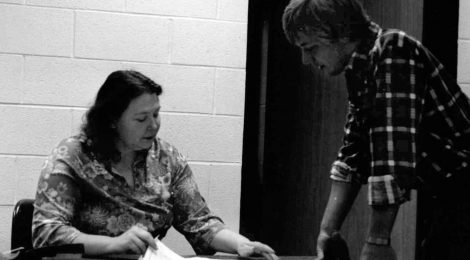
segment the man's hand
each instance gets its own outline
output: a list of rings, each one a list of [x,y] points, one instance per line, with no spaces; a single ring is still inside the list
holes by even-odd
[[[348,260],[350,259],[349,255],[349,251],[346,243],[339,233],[340,232],[333,232],[330,236],[325,232],[320,232],[317,241],[317,255],[315,260]]]
[[[361,253],[360,260],[397,260],[397,258],[394,250],[391,246],[377,245],[366,243],[363,248]]]
[[[320,232],[317,239],[317,260],[332,260],[350,259],[347,245],[339,233],[341,226],[349,211],[360,189],[361,185],[358,183],[350,183],[338,181],[333,181],[327,205],[324,212],[320,228]]]

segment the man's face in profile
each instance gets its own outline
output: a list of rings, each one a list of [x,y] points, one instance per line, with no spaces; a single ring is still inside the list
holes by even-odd
[[[346,38],[333,41],[319,37],[317,33],[307,27],[305,29],[298,32],[295,43],[301,50],[302,54],[302,62],[307,65],[313,65],[322,71],[332,76],[340,74],[344,70],[350,55],[346,53],[346,49],[345,46],[348,42]]]

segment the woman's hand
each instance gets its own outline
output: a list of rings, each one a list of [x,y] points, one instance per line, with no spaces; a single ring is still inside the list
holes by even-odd
[[[138,226],[134,226],[119,236],[114,237],[110,240],[112,241],[109,245],[109,252],[112,254],[116,254],[131,253],[144,255],[148,246],[156,250],[157,246],[151,234],[146,230]]]
[[[379,245],[375,245],[367,243],[366,243],[362,249],[360,260],[397,260],[396,254],[394,250],[391,246]]]
[[[350,259],[349,255],[349,251],[347,245],[345,241],[341,236],[339,232],[334,232],[330,235],[323,231],[322,230],[319,234],[317,241],[317,255],[315,260],[348,260]]]
[[[249,241],[244,241],[240,243],[237,249],[238,256],[239,255],[243,257],[247,257],[250,256],[254,254],[259,254],[263,255],[266,259],[271,260],[278,260],[278,258],[272,248],[262,243],[254,241],[251,241],[247,240]]]

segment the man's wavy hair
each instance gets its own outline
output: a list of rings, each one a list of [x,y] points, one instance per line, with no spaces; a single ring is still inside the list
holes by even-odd
[[[162,91],[162,87],[149,78],[139,72],[131,70],[119,70],[111,73],[100,88],[98,92],[94,103],[87,112],[85,120],[81,128],[83,133],[89,142],[89,148],[97,159],[106,163],[115,162],[121,160],[120,153],[116,146],[118,135],[115,125],[132,100],[145,93],[161,95]]]
[[[366,35],[371,21],[361,4],[356,0],[291,0],[285,9],[282,18],[283,28],[286,38],[290,43],[294,44],[296,40],[298,32],[304,30],[308,27],[310,31],[314,33],[319,37],[327,40],[333,42],[337,41],[342,38],[347,37],[351,42]]]

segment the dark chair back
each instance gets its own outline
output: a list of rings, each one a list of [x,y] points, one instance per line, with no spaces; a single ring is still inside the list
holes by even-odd
[[[33,249],[32,244],[32,222],[34,207],[34,199],[23,199],[17,202],[13,211],[11,242],[11,250],[21,247],[25,248],[17,252],[16,255],[15,260],[39,260],[45,257],[53,257],[59,254],[75,254],[77,259],[81,259],[81,257],[84,252],[84,244],[66,244],[54,246],[49,246]]]
[[[13,211],[11,237],[11,250],[19,247],[23,247],[27,250],[32,248],[32,219],[34,207],[34,199],[22,199],[16,203]]]

